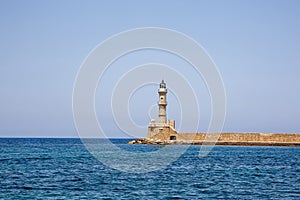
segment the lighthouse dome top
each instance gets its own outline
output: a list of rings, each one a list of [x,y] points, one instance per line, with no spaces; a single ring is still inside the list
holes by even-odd
[[[166,84],[163,79],[160,84],[160,88],[166,88]]]

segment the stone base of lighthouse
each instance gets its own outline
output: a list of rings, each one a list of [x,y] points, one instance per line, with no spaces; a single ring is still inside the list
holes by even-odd
[[[153,120],[149,123],[148,130],[148,137],[149,139],[160,140],[176,140],[177,138],[177,133],[175,129],[175,122],[174,120],[170,120],[166,123],[162,124],[161,123],[157,123]]]

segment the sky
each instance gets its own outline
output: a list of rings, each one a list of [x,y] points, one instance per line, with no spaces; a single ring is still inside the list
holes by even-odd
[[[189,36],[202,45],[216,65],[223,80],[227,98],[226,115],[223,131],[230,132],[300,133],[300,103],[299,99],[300,89],[299,79],[300,75],[300,1],[283,0],[207,1],[65,1],[32,1],[0,0],[0,137],[78,137],[72,115],[72,98],[73,86],[80,67],[89,54],[97,45],[113,35],[130,29],[146,27],[158,27],[176,30]],[[201,114],[199,131],[207,131],[210,117],[210,96],[202,79],[184,65],[189,65],[170,53],[147,50],[124,56],[110,67],[96,91],[95,106],[99,123],[103,123],[103,129],[109,137],[127,137],[113,120],[112,113],[109,105],[111,101],[107,98],[122,74],[133,67],[144,63],[157,62],[168,64],[185,76],[195,90]],[[146,128],[152,115],[156,115],[157,85],[150,85],[135,92],[129,102],[129,107],[132,119],[146,130],[139,136],[147,136]],[[177,120],[180,131],[185,131],[184,127],[180,127],[180,100],[176,99],[176,92],[168,92],[168,118]]]

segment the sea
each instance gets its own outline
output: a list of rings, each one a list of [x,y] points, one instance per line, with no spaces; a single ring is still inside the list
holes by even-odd
[[[89,152],[80,139],[60,139],[0,138],[0,199],[136,199],[300,199],[300,147],[254,147],[232,146],[215,146],[207,156],[199,157],[200,146],[190,146],[179,158],[162,169],[143,173],[130,173],[114,169],[102,163]],[[113,143],[127,151],[135,152],[144,151],[154,152],[165,147],[146,145],[130,145],[126,143],[131,139],[110,139]],[[160,155],[162,159],[169,155]]]

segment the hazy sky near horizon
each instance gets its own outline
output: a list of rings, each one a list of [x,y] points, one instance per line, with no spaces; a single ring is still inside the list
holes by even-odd
[[[237,1],[79,1],[2,1],[0,3],[0,126],[0,137],[78,137],[73,120],[72,109],[72,97],[73,85],[80,66],[86,57],[93,48],[110,36],[129,29],[144,27],[162,27],[176,30],[191,37],[203,46],[217,65],[223,80],[227,97],[227,113],[223,131],[300,133],[300,103],[299,99],[300,89],[300,1],[295,0]],[[138,124],[146,126],[149,121],[149,116],[144,114],[153,103],[157,101],[157,89],[155,85],[135,93],[138,109],[131,103],[133,119],[136,119]],[[163,53],[151,52],[141,52],[123,59],[121,64],[128,65],[161,60],[166,63],[181,65],[177,59]],[[96,104],[97,113],[102,113],[98,120],[105,121],[105,129],[110,137],[124,137],[112,120],[110,111]],[[204,94],[200,107],[203,124],[209,124],[209,94]],[[170,93],[169,106],[174,106],[168,113],[170,117],[178,120],[177,103]],[[184,71],[192,84],[197,82],[192,72]],[[119,72],[117,67],[111,69],[111,75],[107,75],[106,81]],[[112,88],[114,83],[107,82],[103,90],[107,92]],[[101,91],[97,91],[96,102],[102,102]],[[199,96],[201,100],[201,91],[205,90],[205,86],[199,86]],[[207,126],[203,126],[198,131],[205,131]],[[143,98],[148,99],[143,107]],[[137,58],[140,62],[134,63]],[[146,136],[146,132],[141,134]]]

